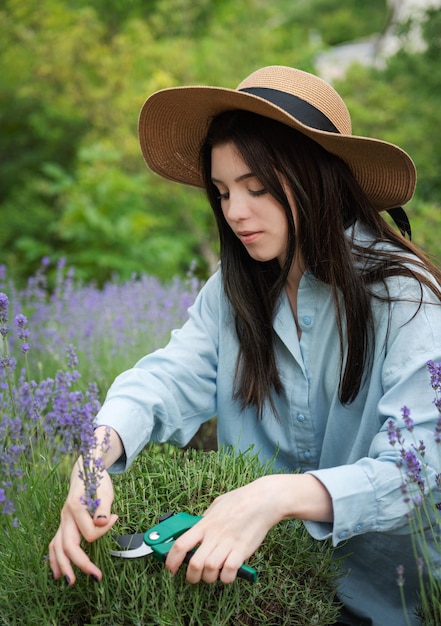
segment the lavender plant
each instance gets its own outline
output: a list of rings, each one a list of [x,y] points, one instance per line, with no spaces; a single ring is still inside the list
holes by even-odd
[[[425,626],[438,626],[441,622],[441,573],[433,562],[432,554],[428,548],[426,536],[427,531],[435,547],[434,553],[439,556],[441,552],[441,473],[434,476],[435,489],[430,487],[433,481],[429,475],[430,471],[425,461],[426,444],[422,440],[416,441],[414,434],[414,422],[409,408],[405,406],[401,409],[404,431],[397,426],[393,420],[389,420],[387,426],[390,445],[394,447],[399,446],[399,454],[396,463],[400,470],[402,477],[401,489],[404,501],[408,507],[408,517],[413,550],[420,586],[420,606],[418,612]],[[428,365],[431,385],[435,393],[434,403],[440,415],[435,425],[434,440],[441,460],[441,365],[429,360]],[[399,588],[404,610],[406,606],[405,589],[405,573],[404,568],[401,564],[397,566],[397,584]],[[406,445],[406,436],[410,437],[410,445]],[[405,609],[406,623],[410,623]]]
[[[123,283],[109,282],[100,289],[93,285],[83,285],[75,279],[75,270],[67,267],[61,260],[55,269],[55,279],[50,279],[51,261],[45,257],[38,272],[30,278],[26,287],[20,291],[8,279],[6,269],[0,267],[0,289],[9,293],[11,311],[25,313],[32,324],[32,352],[28,357],[33,370],[40,368],[45,376],[52,376],[65,362],[64,347],[70,344],[74,345],[82,366],[82,381],[77,382],[81,388],[83,380],[95,380],[102,392],[108,388],[115,377],[124,369],[131,367],[140,357],[166,344],[172,329],[181,326],[187,318],[187,310],[200,288],[200,284],[190,271],[187,280],[174,279],[166,285],[152,276],[135,276]],[[10,344],[16,341],[16,337],[10,337]]]
[[[8,288],[9,295],[0,292],[0,332],[2,345],[0,361],[0,505],[5,513],[14,513],[13,494],[26,488],[25,468],[29,459],[45,459],[47,473],[61,460],[77,454],[83,455],[83,479],[86,486],[85,504],[92,512],[97,506],[95,494],[102,470],[99,464],[100,450],[95,450],[94,418],[100,406],[101,396],[121,369],[129,367],[141,356],[166,342],[171,330],[185,321],[188,306],[192,303],[199,286],[190,274],[187,281],[175,280],[167,286],[148,276],[136,277],[124,284],[110,283],[99,289],[91,285],[85,286],[75,280],[75,272],[62,261],[57,264],[53,288],[49,288],[48,273],[51,263],[46,257],[35,276],[30,278],[25,289],[19,290],[8,279],[5,266],[0,267],[0,288]],[[14,317],[15,333],[10,330],[8,323]],[[82,376],[78,370],[79,357],[83,363]]]
[[[77,368],[78,362],[73,346],[67,346],[67,369],[57,371],[55,379],[47,378],[38,382],[29,378],[27,355],[31,348],[29,341],[30,335],[27,318],[22,314],[16,315],[15,322],[18,344],[25,360],[24,367],[18,369],[18,360],[10,356],[8,340],[9,329],[8,322],[9,300],[5,293],[0,293],[0,318],[2,342],[2,355],[0,359],[0,501],[3,515],[13,515],[16,509],[15,501],[19,493],[27,488],[26,478],[30,471],[40,470],[42,479],[58,463],[59,459],[74,455],[82,455],[84,460],[82,476],[86,489],[84,503],[92,513],[98,504],[96,493],[103,470],[94,432],[94,420],[99,407],[97,386],[93,383],[89,384],[85,393],[75,388],[75,383],[81,378]],[[19,520],[14,518],[13,525],[18,526]]]

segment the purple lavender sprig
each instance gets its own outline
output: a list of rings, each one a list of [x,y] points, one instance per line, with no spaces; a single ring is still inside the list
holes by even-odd
[[[0,291],[0,334],[5,338],[8,333],[8,328],[7,324],[8,320],[9,300],[8,296],[4,293]]]
[[[416,453],[416,448],[406,450],[403,447],[400,453],[401,459],[401,466],[403,469],[406,479],[406,484],[415,483],[419,488],[422,494],[424,494],[425,488],[425,484],[422,472],[423,472],[422,464]]]
[[[81,376],[77,369],[78,359],[74,348],[71,344],[66,351],[68,367],[68,372],[58,372],[55,381],[55,391],[53,403],[53,410],[47,414],[45,430],[56,436],[60,444],[59,451],[64,454],[68,453],[77,455],[82,457],[83,466],[79,473],[80,477],[84,484],[85,493],[80,500],[93,516],[100,502],[96,494],[103,475],[104,469],[101,455],[109,449],[109,437],[108,432],[99,447],[95,434],[96,423],[95,417],[100,407],[98,396],[98,386],[94,383],[89,384],[85,394],[71,389]]]
[[[73,388],[81,377],[77,369],[78,361],[73,346],[67,348],[68,371],[59,370],[54,379],[48,378],[38,383],[28,377],[25,368],[17,373],[15,360],[8,356],[8,297],[1,293],[0,304],[0,316],[2,328],[7,330],[2,334],[5,354],[0,360],[0,511],[7,515],[15,513],[15,500],[19,492],[27,488],[26,477],[38,458],[44,458],[54,463],[67,453],[78,455],[93,459],[93,443],[94,418],[100,407],[97,385],[90,384],[85,393]],[[29,332],[26,317],[20,314],[14,318],[22,354],[27,358]],[[86,493],[95,493],[102,473],[102,464],[98,458],[95,469],[92,461],[88,462]]]
[[[441,397],[440,393],[441,389],[441,363],[435,364],[431,359],[428,363],[428,367],[431,378],[431,386],[435,392],[435,396],[434,403],[437,408],[439,413],[439,417],[436,424],[435,429],[435,440],[436,444],[441,445]]]
[[[428,367],[431,378],[430,384],[435,392],[441,391],[441,363],[436,364],[433,360],[428,360]]]
[[[401,486],[401,492],[403,496],[403,500],[408,506],[412,503],[414,508],[420,508],[423,504],[423,500],[425,493],[425,480],[424,476],[425,468],[424,464],[425,448],[424,442],[420,440],[418,445],[414,442],[409,447],[405,448],[405,441],[401,429],[396,425],[394,420],[390,419],[387,423],[387,431],[389,442],[394,447],[397,443],[401,446],[396,464],[402,473],[403,479]],[[401,410],[402,418],[407,432],[413,433],[414,429],[414,420],[412,419],[410,409],[404,405]],[[410,486],[415,485],[419,488],[417,494]],[[408,515],[409,519],[413,517],[413,511],[409,510]]]
[[[82,504],[84,504],[89,513],[93,516],[99,506],[101,501],[97,496],[98,489],[102,479],[105,468],[101,454],[106,453],[110,448],[110,430],[108,427],[105,432],[105,436],[100,445],[98,445],[97,439],[94,434],[85,435],[82,445],[83,449],[82,455],[83,469],[79,471],[79,478],[83,481],[85,492],[81,499]]]
[[[439,416],[435,426],[434,438],[437,445],[441,445],[441,393],[440,395],[441,387],[441,363],[436,364],[432,359],[428,363],[428,367],[431,378],[431,385],[435,393],[434,403],[438,410]],[[436,479],[436,483],[438,491],[441,492],[441,474],[437,474]],[[436,503],[437,510],[441,511],[441,501]]]
[[[18,314],[15,318],[15,324],[17,327],[17,336],[21,343],[20,347],[21,351],[25,354],[30,350],[31,346],[28,341],[30,335],[30,331],[27,327],[28,322],[27,317],[22,314]]]
[[[9,297],[4,293],[0,291],[0,334],[2,338],[2,342],[3,348],[0,355],[0,373],[4,373],[14,369],[15,367],[15,360],[9,356],[9,351],[7,339],[7,336],[9,332],[8,322],[9,308]]]
[[[410,410],[408,407],[404,406],[401,409],[402,418],[405,425],[407,431],[409,432],[413,432],[414,428],[414,422],[410,414]]]
[[[390,445],[395,446],[398,442],[398,444],[402,444],[404,440],[402,438],[401,429],[395,425],[395,421],[393,419],[389,419],[387,423],[387,432]]]
[[[425,477],[428,481],[429,474],[427,465],[425,461],[426,446],[423,440],[417,442],[414,433],[414,423],[409,407],[403,406],[401,411],[404,427],[402,432],[394,420],[390,419],[387,424],[387,432],[389,443],[393,446],[400,445],[399,456],[396,463],[402,473],[403,481],[401,485],[401,491],[404,501],[409,507],[407,516],[410,522],[412,530],[411,536],[413,549],[420,581],[421,610],[423,615],[432,616],[432,604],[437,606],[438,601],[441,590],[439,581],[433,577],[433,564],[429,551],[423,546],[426,539],[425,531],[428,523],[432,533],[433,540],[439,551],[439,511],[441,511],[441,504],[436,494],[441,492],[441,474],[435,475],[435,488],[431,490],[427,489]],[[441,445],[441,365],[429,360],[428,365],[430,376],[430,383],[435,393],[434,403],[440,413],[435,427],[434,440],[437,445]],[[397,566],[397,581],[404,609],[406,609],[404,594],[404,570],[402,566]],[[405,447],[405,440],[403,432],[410,433],[412,441],[409,446]],[[414,537],[415,534],[420,536],[421,541],[419,544]],[[428,582],[423,579],[423,572],[427,572]]]

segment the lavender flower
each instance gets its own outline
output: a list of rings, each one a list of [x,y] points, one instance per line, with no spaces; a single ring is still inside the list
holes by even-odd
[[[441,444],[441,397],[439,393],[441,389],[441,363],[436,364],[432,361],[428,361],[428,366],[429,372],[431,376],[431,385],[436,394],[435,396],[434,403],[438,410],[440,415],[435,426],[435,431],[434,436],[436,444]]]
[[[431,380],[430,383],[434,391],[441,391],[441,363],[436,364],[433,360],[428,360],[428,366],[429,372],[431,376]]]
[[[440,473],[435,476],[435,481],[438,492],[441,492],[441,473]],[[439,511],[441,511],[441,502],[436,502],[435,505],[436,509]]]
[[[402,415],[405,426],[408,431],[408,432],[412,432],[414,428],[414,422],[412,418],[410,416],[410,410],[408,407],[404,406],[401,410]]]
[[[397,579],[397,584],[399,587],[403,587],[405,583],[404,572],[404,566],[402,565],[400,565],[396,567]]]
[[[397,426],[396,428],[395,423],[393,419],[389,419],[387,423],[387,432],[390,445],[395,446],[396,443],[400,443],[402,442],[401,437],[401,431]]]
[[[4,488],[0,488],[0,504],[2,508],[2,512],[7,515],[13,513],[14,509],[14,505],[12,501],[11,500],[7,498]]]
[[[7,327],[8,317],[9,301],[8,296],[4,293],[0,291],[0,334],[5,338],[8,333],[8,325]]]
[[[408,490],[407,481],[405,481],[401,483],[400,488],[403,498],[404,503],[408,504],[410,502],[410,498],[408,494]],[[397,462],[397,466],[400,466],[399,463],[400,462]]]
[[[71,344],[66,348],[67,362],[68,366],[70,369],[74,369],[78,367],[78,360],[74,346]]]
[[[26,340],[29,336],[30,333],[26,326],[28,322],[27,317],[22,314],[18,314],[15,318],[15,323],[18,329],[17,335],[20,340]]]
[[[31,346],[27,341],[30,335],[30,330],[26,327],[28,322],[27,317],[21,314],[17,314],[15,318],[15,323],[17,327],[17,334],[18,338],[21,342],[20,349],[25,354],[30,350]]]
[[[108,427],[104,438],[99,448],[95,435],[85,431],[83,434],[84,439],[82,442],[82,453],[83,469],[79,471],[79,478],[83,481],[85,489],[85,494],[81,498],[82,503],[92,516],[100,505],[100,500],[97,496],[98,487],[102,479],[105,468],[102,458],[98,455],[109,451],[110,431]]]
[[[425,454],[426,447],[423,440],[420,440],[417,448],[414,444],[412,444],[415,451],[419,454],[421,458],[424,458]]]
[[[423,497],[420,493],[412,498],[412,502],[414,506],[414,507],[419,508],[422,506],[423,502]]]
[[[408,482],[412,483],[416,483],[419,487],[422,493],[424,493],[424,480],[422,474],[422,466],[414,450],[409,450],[401,449],[401,458],[402,456],[404,470],[407,477]]]
[[[435,441],[437,444],[441,444],[441,413],[440,416],[436,424],[435,429],[435,433],[434,435]]]
[[[0,359],[0,372],[5,372],[14,370],[16,366],[16,361],[13,357],[7,356],[1,356]]]

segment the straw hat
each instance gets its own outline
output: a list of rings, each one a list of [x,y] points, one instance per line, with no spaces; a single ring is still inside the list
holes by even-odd
[[[257,70],[240,83],[236,90],[210,86],[191,86],[163,89],[150,96],[142,107],[139,120],[139,135],[142,152],[148,166],[155,172],[168,179],[197,187],[203,186],[199,162],[199,152],[212,118],[223,111],[237,109],[249,111],[279,121],[303,133],[346,162],[351,169],[365,193],[378,210],[388,209],[402,205],[412,197],[416,182],[415,166],[407,153],[393,144],[379,140],[352,135],[350,115],[342,99],[330,85],[321,79],[307,72],[283,66],[270,66]]]

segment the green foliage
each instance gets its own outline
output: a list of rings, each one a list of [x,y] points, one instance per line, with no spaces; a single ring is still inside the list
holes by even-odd
[[[81,277],[101,283],[115,275],[126,278],[134,272],[154,273],[161,277],[184,274],[195,258],[202,277],[209,273],[217,260],[217,238],[209,207],[199,192],[163,180],[147,171],[141,156],[136,135],[137,115],[144,99],[156,89],[181,84],[220,84],[233,87],[249,72],[265,64],[287,64],[313,71],[315,55],[329,46],[382,31],[388,18],[385,0],[373,0],[367,4],[354,0],[278,0],[270,3],[259,0],[147,0],[45,0],[44,4],[26,0],[5,0],[0,11],[2,34],[0,45],[0,207],[3,218],[0,239],[2,258],[21,280],[34,273],[44,255],[56,260],[66,257]],[[429,47],[422,55],[401,51],[383,72],[354,68],[340,89],[350,102],[356,132],[384,137],[400,144],[414,156],[419,170],[418,201],[435,214],[439,195],[440,139],[434,131],[439,117],[437,99],[440,83],[439,54],[440,10],[433,10],[424,30]],[[439,257],[439,244],[434,242],[428,252]],[[418,235],[425,241],[432,239],[424,230]]]
[[[3,521],[0,542],[0,622],[6,626],[26,624],[67,626],[73,624],[79,625],[126,626],[140,624],[220,626],[258,624],[300,626],[334,624],[339,610],[334,604],[337,569],[329,544],[313,541],[300,522],[282,522],[271,530],[258,552],[250,559],[249,564],[258,570],[258,580],[254,585],[239,579],[231,585],[188,585],[185,580],[185,565],[174,579],[154,557],[135,560],[115,559],[107,551],[115,545],[109,535],[86,548],[105,574],[100,584],[79,573],[76,586],[66,588],[64,581],[52,581],[45,558],[48,542],[57,528],[59,511],[63,500],[62,469],[57,467],[42,480],[42,462],[25,468],[30,487],[19,495],[18,528]],[[270,467],[261,467],[255,456],[196,452],[192,450],[183,453],[167,448],[163,450],[151,449],[142,454],[128,473],[115,479],[116,499],[114,509],[120,515],[116,533],[139,532],[157,523],[159,515],[169,510],[201,514],[211,501],[222,492],[240,486],[269,471]]]
[[[56,204],[60,217],[51,234],[61,245],[65,254],[77,269],[78,278],[93,279],[101,284],[111,275],[115,275],[127,280],[132,275],[146,273],[165,279],[173,275],[185,275],[193,258],[202,258],[199,233],[193,226],[193,222],[182,215],[179,190],[171,199],[161,193],[160,185],[155,192],[149,183],[152,177],[145,173],[129,173],[120,165],[124,155],[104,144],[93,144],[79,152],[75,178],[70,176],[66,171],[53,164],[47,164],[44,169],[46,177],[44,194]],[[201,202],[201,194],[196,191],[186,193],[186,201],[191,204],[194,213],[204,208]]]
[[[441,85],[441,69],[438,61],[441,53],[441,8],[429,12],[423,30],[427,47],[425,51],[416,53],[405,47],[389,60],[387,67],[383,71],[352,66],[345,80],[336,86],[347,103],[355,123],[354,130],[356,134],[379,137],[402,146],[414,159],[418,174],[416,194],[407,209],[411,221],[414,241],[418,244],[437,262],[441,262],[441,251],[438,234],[441,227],[441,215],[439,203],[441,192],[441,181],[439,175],[441,167],[441,139],[437,130],[440,119],[438,102]]]
[[[425,201],[439,200],[441,193],[441,182],[439,174],[441,166],[441,138],[437,130],[439,126],[439,95],[441,87],[441,68],[439,62],[441,55],[441,8],[429,10],[424,27],[424,36],[428,47],[423,54],[414,54],[403,49],[392,59],[384,77],[397,93],[406,94],[401,99],[401,105],[396,112],[398,122],[397,127],[403,134],[402,141],[409,151],[414,156],[419,173],[418,196]]]
[[[287,3],[286,10],[291,23],[296,23],[304,28],[313,30],[319,33],[325,45],[331,46],[365,37],[383,31],[387,18],[387,9],[385,0],[374,0],[368,3],[362,3],[355,0],[345,0],[338,2],[334,0],[304,0],[300,2]]]

